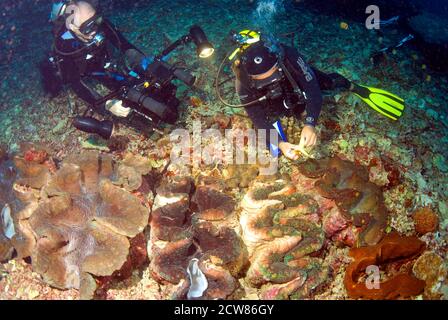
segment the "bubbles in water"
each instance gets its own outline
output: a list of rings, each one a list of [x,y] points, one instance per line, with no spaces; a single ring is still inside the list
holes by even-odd
[[[256,27],[265,32],[267,32],[273,29],[275,25],[274,24],[274,20],[276,16],[284,12],[284,0],[259,0],[257,6],[257,7],[254,13],[254,23]]]
[[[279,53],[279,49],[276,37],[276,24],[275,19],[281,14],[285,13],[284,0],[259,0],[256,9],[253,14],[253,27],[262,32],[265,43],[267,47],[269,47],[272,52]]]

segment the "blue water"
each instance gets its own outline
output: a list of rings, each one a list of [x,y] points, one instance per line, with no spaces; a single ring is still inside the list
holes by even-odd
[[[448,1],[446,0],[430,0],[432,1],[425,0],[414,0],[412,1],[416,3],[422,7],[422,9],[426,10],[433,13],[443,16],[448,15]]]

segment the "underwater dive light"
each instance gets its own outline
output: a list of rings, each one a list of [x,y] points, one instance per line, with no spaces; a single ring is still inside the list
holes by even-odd
[[[183,36],[179,39],[167,47],[162,53],[155,57],[156,60],[161,60],[169,55],[169,54],[180,46],[184,45],[192,41],[194,42],[197,48],[197,53],[200,58],[207,58],[211,56],[214,52],[214,48],[212,44],[208,40],[206,35],[202,28],[196,25],[195,25],[190,28],[189,34]]]
[[[85,117],[77,116],[73,122],[74,127],[79,130],[88,133],[101,135],[100,136],[105,139],[110,139],[113,134],[114,130],[114,126],[113,122],[105,120],[101,121],[95,119],[90,117]]]
[[[195,44],[197,48],[197,52],[199,57],[202,58],[207,58],[214,54],[214,49],[213,45],[209,42],[204,32],[201,27],[194,25],[196,26],[191,27],[189,35]]]

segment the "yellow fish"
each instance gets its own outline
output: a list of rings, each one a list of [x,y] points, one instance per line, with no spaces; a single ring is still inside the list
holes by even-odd
[[[340,28],[344,30],[348,30],[349,29],[349,25],[345,22],[341,22],[340,24]]]
[[[309,158],[314,159],[314,156],[310,154],[305,150],[303,146],[301,146],[300,145],[299,150],[295,150],[295,153],[299,156],[304,156],[305,158]]]

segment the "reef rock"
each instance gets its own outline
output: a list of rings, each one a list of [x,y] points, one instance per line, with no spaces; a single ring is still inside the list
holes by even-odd
[[[377,276],[370,274],[370,277],[379,277],[373,280],[377,282],[376,285],[367,280],[360,281],[367,272],[368,266],[373,266],[384,267],[393,263],[403,263],[416,258],[425,250],[425,243],[414,237],[403,237],[396,233],[392,233],[385,236],[379,244],[371,246],[351,249],[350,256],[355,260],[347,267],[344,282],[348,295],[352,298],[356,299],[360,298],[367,299],[395,299],[400,297],[405,298],[418,295],[423,292],[425,286],[425,282],[416,278],[408,272],[404,273],[393,274],[389,279],[381,281],[379,273]]]
[[[442,297],[442,293],[439,290],[442,283],[446,280],[448,273],[448,266],[441,256],[433,252],[426,252],[418,258],[415,263],[413,267],[413,273],[417,278],[422,280],[426,282],[424,293],[424,299],[439,299]]]
[[[317,190],[322,197],[334,200],[340,212],[335,212],[336,216],[330,217],[327,224],[335,222],[340,226],[327,226],[326,229],[330,230],[334,233],[341,230],[333,230],[337,229],[345,230],[349,237],[357,238],[357,242],[362,245],[373,245],[379,242],[384,235],[385,229],[387,225],[388,212],[385,206],[381,189],[376,185],[369,181],[369,174],[367,168],[348,162],[336,157],[335,158],[319,160],[310,160],[299,165],[298,168],[302,174],[310,178],[318,179],[314,185]],[[344,220],[348,221],[350,229],[347,233]],[[356,237],[358,227],[362,232]]]
[[[320,223],[318,212],[318,203],[310,196],[299,193],[295,186],[289,181],[281,178],[265,179],[255,181],[243,199],[241,206],[243,210],[240,219],[243,235],[243,239],[249,250],[251,264],[247,273],[246,279],[249,284],[261,289],[261,297],[265,299],[298,299],[310,297],[317,288],[324,283],[328,276],[328,269],[323,263],[322,259],[316,256],[323,247],[325,236]]]

